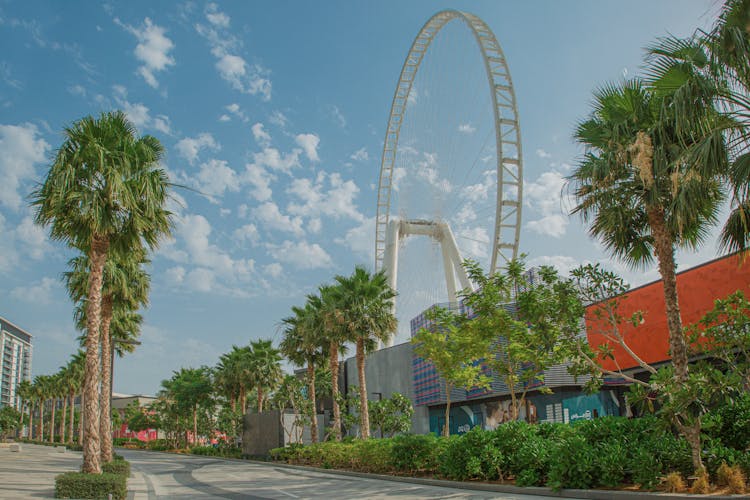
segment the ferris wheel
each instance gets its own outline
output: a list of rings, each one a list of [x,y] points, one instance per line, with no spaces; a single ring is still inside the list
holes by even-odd
[[[518,254],[521,223],[523,176],[522,148],[516,98],[506,58],[493,32],[478,16],[455,10],[444,10],[431,17],[420,30],[407,53],[392,100],[381,160],[375,227],[375,269],[385,271],[393,288],[400,292],[395,306],[400,325],[409,322],[411,316],[440,301],[455,302],[457,291],[471,286],[461,265],[463,256],[478,260],[486,270],[493,272]]]

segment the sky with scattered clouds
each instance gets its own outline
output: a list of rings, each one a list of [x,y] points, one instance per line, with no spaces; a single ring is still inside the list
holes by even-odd
[[[453,8],[478,14],[495,32],[508,59],[517,94],[525,155],[523,223],[520,248],[532,263],[557,265],[563,272],[585,261],[602,261],[637,285],[656,278],[655,269],[631,270],[609,259],[578,219],[567,216],[563,184],[581,152],[571,139],[573,125],[588,113],[592,90],[606,81],[639,74],[644,46],[666,32],[683,35],[711,23],[718,6],[713,0],[613,1],[382,1],[125,2],[0,2],[0,220],[0,314],[34,335],[34,375],[52,372],[65,363],[76,345],[71,306],[59,279],[72,252],[49,239],[46,230],[33,224],[27,196],[45,174],[67,125],[85,115],[122,108],[141,133],[157,136],[167,149],[163,165],[178,188],[169,204],[176,217],[174,235],[153,255],[151,304],[145,312],[141,348],[116,363],[115,392],[151,393],[180,366],[213,365],[220,354],[259,337],[279,340],[279,321],[319,286],[337,274],[349,274],[357,263],[373,267],[374,221],[382,145],[394,87],[409,45],[424,22],[441,8]],[[717,256],[714,237],[697,253],[678,256],[682,269]],[[426,183],[442,186],[432,167],[436,159],[425,150],[415,168]],[[478,134],[476,122],[457,120],[453,128],[461,138]],[[487,233],[482,227],[472,227],[460,234],[467,242]],[[416,88],[410,104],[427,101],[429,89]],[[480,197],[487,185],[475,184],[468,193]],[[477,216],[464,206],[458,219]]]

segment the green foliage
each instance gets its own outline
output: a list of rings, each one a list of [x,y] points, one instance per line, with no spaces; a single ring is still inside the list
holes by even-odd
[[[495,442],[495,437],[492,432],[487,432],[478,427],[474,427],[467,433],[456,439],[452,439],[448,441],[441,457],[439,469],[443,474],[452,479],[459,480],[475,479],[494,480],[499,478],[503,456]]]
[[[3,406],[0,410],[0,438],[1,438],[17,429],[20,423],[21,413],[11,406]]]
[[[398,471],[412,475],[418,473],[436,470],[445,440],[441,440],[433,434],[423,435],[403,434],[393,438],[391,452],[391,461],[394,468]]]
[[[119,474],[106,473],[98,474],[90,474],[78,472],[69,472],[56,476],[55,481],[55,497],[60,498],[83,499],[107,499],[111,493],[113,500],[123,500],[127,497],[126,476]]]
[[[198,446],[190,448],[190,454],[205,456],[214,456],[234,458],[242,458],[242,449],[238,447],[222,446]]]
[[[573,435],[561,441],[556,443],[550,454],[550,468],[549,472],[548,485],[556,490],[563,488],[571,488],[584,489],[592,487],[595,483],[596,465],[596,449],[580,435]]]
[[[114,459],[113,461],[106,463],[102,463],[102,472],[104,473],[119,474],[125,476],[126,478],[130,476],[130,463],[123,459]]]
[[[398,433],[407,432],[411,427],[411,420],[414,410],[410,400],[400,393],[393,393],[391,397],[378,401],[371,401],[369,407],[370,417],[370,421],[374,428],[379,428],[381,437],[391,437]]]

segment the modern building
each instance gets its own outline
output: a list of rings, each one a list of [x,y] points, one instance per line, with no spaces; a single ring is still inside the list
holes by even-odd
[[[431,363],[415,354],[411,342],[372,352],[366,360],[366,380],[370,399],[387,398],[394,392],[400,392],[412,401],[415,409],[412,425],[413,433],[439,432],[443,428],[446,397],[444,383]],[[545,372],[544,382],[528,388],[525,407],[521,409],[521,418],[534,422],[570,422],[607,415],[631,415],[625,396],[629,386],[623,379],[605,378],[602,390],[595,394],[586,394],[582,388],[588,379],[584,377],[573,378],[564,364],[555,366]],[[750,298],[750,261],[743,262],[743,256],[735,254],[716,259],[678,273],[677,282],[683,325],[687,326],[696,322],[712,308],[716,299],[725,297],[739,290]],[[657,367],[670,362],[668,333],[662,282],[656,281],[628,291],[621,299],[619,311],[625,318],[640,310],[645,320],[638,326],[624,325],[628,344],[640,358]],[[497,377],[493,377],[490,391],[454,389],[451,393],[450,433],[462,434],[477,425],[490,430],[508,419],[510,391]],[[645,377],[645,372],[621,346],[613,344],[614,359],[602,361],[603,367],[615,370],[619,367],[630,376]],[[593,314],[587,314],[585,320],[586,329],[580,333],[586,335],[589,343],[594,348],[607,341],[598,333],[602,328]],[[352,385],[358,385],[356,360],[352,357],[343,364],[342,392]],[[412,335],[427,323],[423,314],[411,320]],[[589,311],[597,305],[591,304]]]
[[[16,389],[19,383],[24,380],[31,380],[32,352],[32,335],[0,316],[0,406],[11,406],[19,410],[21,402],[16,393]]]

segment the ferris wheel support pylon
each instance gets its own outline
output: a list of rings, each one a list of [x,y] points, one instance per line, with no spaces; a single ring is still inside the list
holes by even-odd
[[[428,236],[440,244],[449,301],[453,303],[457,302],[456,277],[461,287],[461,290],[474,289],[463,266],[459,250],[449,225],[444,221],[439,222],[422,220],[403,220],[392,219],[389,223],[386,236],[385,255],[383,267],[389,286],[395,290],[397,285],[399,244],[402,239],[414,235]],[[390,348],[395,341],[392,336],[385,345]],[[395,314],[396,301],[392,301],[392,309]]]
[[[495,131],[497,185],[494,230],[489,271],[494,272],[500,263],[516,258],[518,251],[521,223],[523,165],[521,140],[516,99],[509,68],[503,52],[493,32],[480,18],[472,14],[454,10],[444,10],[436,14],[427,21],[417,35],[404,61],[392,102],[382,154],[378,194],[375,236],[375,271],[383,268],[386,251],[390,215],[394,165],[402,126],[409,96],[420,65],[433,39],[450,20],[459,19],[471,30],[482,56],[491,94]]]

